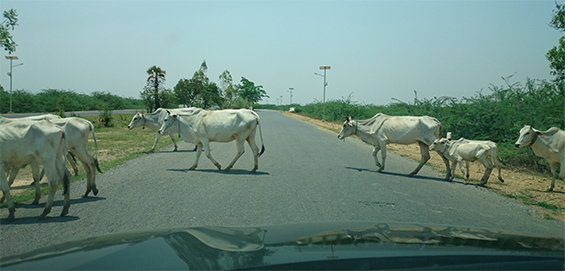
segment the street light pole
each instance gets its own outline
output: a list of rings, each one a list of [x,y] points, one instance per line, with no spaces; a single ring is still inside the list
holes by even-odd
[[[326,70],[331,69],[331,66],[319,66],[320,70],[324,70],[324,76],[323,74],[324,79],[324,83],[323,98],[323,116],[322,121],[326,122],[325,121],[325,96],[327,83],[326,78]],[[322,76],[322,75],[315,73],[317,75]]]
[[[13,64],[12,66],[12,62],[15,58],[15,60],[19,60],[17,56],[8,55],[10,56],[5,56],[5,58],[10,60],[10,71],[8,74],[10,78],[10,108],[9,113],[12,113],[12,68],[16,66],[20,66],[24,64],[22,63],[18,64],[14,66]]]
[[[292,91],[295,89],[291,87],[290,89],[289,87],[290,97],[290,104],[288,105],[292,105]]]

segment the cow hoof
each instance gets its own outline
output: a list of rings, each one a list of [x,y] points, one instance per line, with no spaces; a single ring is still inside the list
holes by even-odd
[[[258,168],[254,168],[250,171],[253,173],[256,173],[257,169]]]
[[[69,207],[64,207],[62,213],[61,212],[60,217],[63,217],[67,215],[68,213],[68,211]]]
[[[547,192],[552,192],[553,190],[553,188],[550,188],[545,191]]]
[[[189,168],[189,170],[195,170],[196,168],[196,166],[192,166],[194,167]]]
[[[228,167],[223,170],[227,172],[228,171],[230,171],[231,167]],[[220,169],[219,167],[218,169]]]
[[[173,151],[173,152],[177,152],[178,150],[176,147]]]
[[[98,190],[97,188],[92,188],[92,191],[95,196],[97,195],[99,191]]]
[[[35,200],[30,204],[34,205],[38,205],[39,203],[39,199]]]

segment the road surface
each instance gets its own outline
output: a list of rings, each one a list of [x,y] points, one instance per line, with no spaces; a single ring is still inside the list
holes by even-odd
[[[158,152],[141,157],[97,176],[98,196],[82,199],[86,181],[75,182],[71,188],[71,206],[68,217],[58,217],[62,207],[61,191],[56,194],[54,208],[46,220],[37,220],[45,205],[45,195],[38,207],[25,203],[17,206],[15,222],[6,222],[7,208],[0,208],[0,255],[5,256],[41,247],[103,234],[169,227],[209,225],[239,226],[270,225],[307,222],[358,221],[428,223],[485,228],[563,237],[565,230],[562,222],[541,220],[529,214],[532,209],[486,189],[462,184],[461,180],[445,183],[443,174],[425,166],[415,178],[407,176],[418,163],[393,154],[387,156],[386,172],[378,173],[371,154],[372,147],[352,138],[343,141],[337,140],[337,134],[273,111],[259,111],[266,152],[259,158],[259,171],[254,174],[249,172],[253,167],[253,158],[247,145],[246,152],[229,172],[220,171],[203,155],[195,172],[187,170],[195,159],[191,144],[180,144],[178,152],[172,152],[172,145]],[[224,168],[234,158],[236,150],[235,143],[211,143],[212,155]],[[261,143],[257,132],[257,144]]]

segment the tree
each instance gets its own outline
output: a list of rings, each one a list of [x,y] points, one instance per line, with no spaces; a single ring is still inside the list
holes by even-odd
[[[563,82],[565,78],[565,36],[562,36],[559,41],[559,45],[554,47],[547,52],[546,57],[550,62],[551,74],[556,76],[556,82]],[[556,3],[556,10],[554,10],[554,14],[552,19],[550,25],[556,29],[561,32],[565,31],[565,4],[560,5]]]
[[[159,92],[163,87],[165,80],[165,76],[166,72],[159,67],[153,66],[146,71],[149,76],[147,80],[147,86],[150,89],[148,90],[153,97],[154,103],[154,107],[151,108],[157,109],[161,107],[161,101],[159,97]],[[142,96],[143,98],[143,93]]]
[[[199,70],[194,73],[192,79],[180,79],[173,91],[178,98],[179,103],[186,105],[191,105],[203,108],[208,108],[215,105],[222,106],[223,102],[222,91],[215,82],[211,82],[207,75],[207,66],[206,61],[203,61]]]
[[[14,31],[14,28],[17,24],[17,13],[15,9],[11,9],[7,11],[4,11],[3,15],[5,19],[0,25],[0,43],[3,48],[10,54],[16,50],[17,44],[13,41],[13,37],[11,36],[10,29]]]
[[[225,103],[225,108],[232,108],[232,104],[235,99],[238,96],[237,89],[234,87],[232,77],[228,70],[225,70],[219,77],[220,82],[219,85],[221,92],[224,93],[224,97],[226,104]]]
[[[194,104],[195,98],[192,92],[191,91],[192,87],[191,84],[191,80],[183,78],[181,78],[175,86],[173,90],[174,93],[177,98],[178,103],[186,106]]]
[[[250,81],[244,77],[242,77],[240,83],[237,87],[239,95],[241,98],[249,102],[252,106],[256,103],[260,101],[264,97],[269,97],[266,93],[266,92],[261,85],[255,86],[254,82]]]

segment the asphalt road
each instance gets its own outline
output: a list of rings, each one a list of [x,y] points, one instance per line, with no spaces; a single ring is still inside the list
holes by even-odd
[[[541,220],[529,214],[532,209],[483,188],[463,185],[461,180],[445,183],[443,175],[425,166],[415,178],[407,176],[418,163],[392,154],[387,157],[386,172],[377,173],[371,154],[372,147],[350,137],[344,142],[337,139],[337,134],[273,111],[259,111],[266,152],[259,158],[259,170],[255,174],[248,172],[253,166],[253,159],[249,148],[230,172],[218,171],[203,154],[199,166],[194,172],[187,170],[194,160],[193,144],[180,144],[178,152],[172,152],[172,145],[156,153],[146,155],[97,176],[98,196],[84,199],[80,197],[85,188],[85,181],[77,181],[71,188],[71,206],[68,217],[57,217],[62,209],[62,198],[60,190],[56,196],[55,206],[47,219],[38,221],[46,196],[37,207],[26,203],[17,206],[15,222],[6,222],[7,208],[0,209],[0,256],[6,256],[40,247],[104,234],[157,228],[208,225],[239,226],[268,225],[309,222],[342,221],[362,221],[427,223],[474,227],[563,237],[565,230],[562,222]],[[212,155],[225,168],[235,155],[235,143],[211,143]],[[255,141],[260,145],[259,133]],[[152,142],[141,142],[149,146]]]

